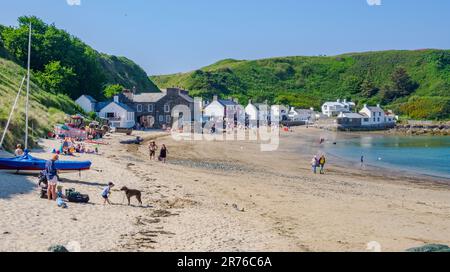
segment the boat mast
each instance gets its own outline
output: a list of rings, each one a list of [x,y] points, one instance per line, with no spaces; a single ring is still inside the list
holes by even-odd
[[[21,84],[18,91],[12,108],[10,114],[4,131],[3,132],[2,137],[0,141],[0,149],[2,149],[3,143],[7,132],[13,116],[13,114],[18,102],[22,88],[26,79],[26,76],[24,76],[21,82]]]
[[[28,54],[27,74],[27,86],[26,105],[26,118],[25,122],[26,126],[25,135],[25,150],[29,149],[28,148],[28,118],[29,99],[30,79],[30,71],[31,51],[31,38],[32,26],[30,21],[29,28],[29,35]]]

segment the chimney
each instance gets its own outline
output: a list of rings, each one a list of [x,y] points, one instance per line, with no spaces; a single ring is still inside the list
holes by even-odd
[[[347,99],[344,99],[344,103],[347,103]]]
[[[339,99],[336,101],[339,103],[341,103],[341,100]]]
[[[367,108],[368,105],[366,104],[364,104],[364,108]]]
[[[249,99],[249,100],[248,104],[251,105],[252,103],[252,99]]]
[[[235,98],[232,100],[237,104],[239,104],[239,99]]]
[[[213,101],[218,101],[218,96],[216,95],[213,96]]]
[[[120,96],[116,95],[114,97],[114,102],[119,103],[119,97]]]
[[[376,107],[381,108],[381,105],[379,104],[376,105],[378,106]]]

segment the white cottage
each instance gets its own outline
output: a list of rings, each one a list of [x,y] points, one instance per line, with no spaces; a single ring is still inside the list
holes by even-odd
[[[97,101],[92,97],[88,95],[82,95],[75,101],[86,113],[93,112],[95,112],[96,108]]]
[[[111,127],[116,128],[133,128],[135,125],[135,111],[125,104],[118,102],[118,97],[115,97],[113,102],[106,103],[105,106],[98,110],[98,116],[105,119],[109,120]]]
[[[311,123],[315,122],[316,118],[316,113],[314,110],[314,108],[306,109],[296,109],[293,107],[292,107],[288,114],[291,121],[298,122],[298,121]]]
[[[393,115],[387,114],[385,112],[381,107],[380,105],[375,106],[377,107],[372,107],[365,104],[363,108],[360,112],[360,114],[364,116],[362,123],[363,126],[370,126],[387,125],[392,124],[396,122],[395,118]]]
[[[230,115],[235,115],[238,110],[238,106],[239,106],[237,102],[231,99],[227,100],[224,100],[218,99],[218,96],[214,96],[214,98],[212,102],[205,107],[204,112],[204,117],[209,120],[220,120],[226,117],[230,117]]]
[[[330,117],[335,117],[339,115],[340,113],[345,112],[351,112],[356,105],[355,103],[351,102],[347,102],[347,100],[345,100],[341,101],[340,99],[335,102],[327,102],[323,104],[322,109],[322,113],[327,116]]]

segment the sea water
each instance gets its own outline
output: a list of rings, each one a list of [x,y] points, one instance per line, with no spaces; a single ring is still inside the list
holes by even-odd
[[[441,177],[450,178],[450,136],[408,136],[362,135],[354,138],[338,140],[334,143],[328,143],[326,148],[327,152],[347,160],[352,161],[356,164],[360,163],[361,156],[364,156],[364,164],[379,167],[388,167],[394,170],[396,169],[413,173],[417,173]]]

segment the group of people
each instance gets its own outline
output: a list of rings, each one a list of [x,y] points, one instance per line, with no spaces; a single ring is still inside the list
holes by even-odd
[[[319,159],[318,156],[316,156],[314,157],[311,162],[312,168],[314,174],[317,174],[317,168],[321,169],[320,170],[320,174],[325,174],[324,169],[326,163],[326,159],[325,155],[322,155]]]
[[[149,152],[150,160],[156,160],[156,153],[159,147],[157,146],[155,141],[151,141],[148,146]],[[164,162],[162,163],[166,163],[168,151],[166,146],[164,145],[166,144],[162,144],[159,155],[158,160]]]
[[[98,154],[98,147],[90,148],[86,147],[84,143],[76,143],[73,138],[65,138],[60,147],[58,150],[54,150],[51,152],[59,155],[60,154],[71,156],[77,153]]]

